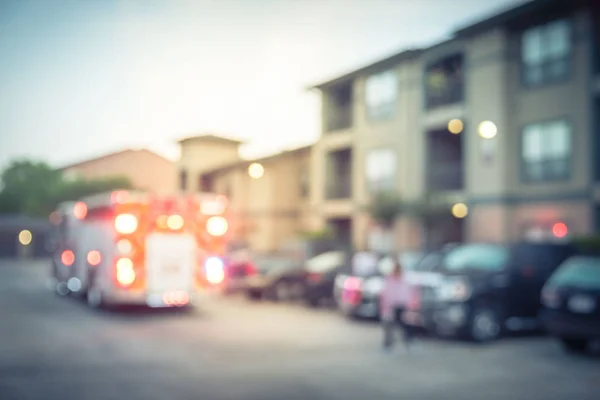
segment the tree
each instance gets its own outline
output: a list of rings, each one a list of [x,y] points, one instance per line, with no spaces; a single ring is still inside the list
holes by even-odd
[[[0,213],[24,214],[36,217],[47,217],[61,201],[76,200],[84,196],[105,191],[120,189],[129,189],[133,187],[128,179],[119,177],[99,179],[66,181],[61,172],[52,168],[46,163],[27,160],[19,160],[12,163],[1,173]]]
[[[435,193],[431,192],[425,193],[421,198],[413,200],[404,200],[401,196],[394,192],[380,192],[373,196],[372,200],[367,207],[367,211],[373,220],[380,224],[384,229],[390,230],[400,215],[404,215],[418,219],[423,223],[423,241],[427,243],[429,236],[429,228],[433,221],[450,216],[448,206],[443,202],[439,201]]]
[[[380,192],[375,194],[367,207],[367,211],[373,220],[380,224],[384,227],[388,228],[392,227],[399,215],[405,211],[406,205],[402,200],[401,197],[394,192]]]
[[[311,240],[327,240],[335,238],[335,233],[329,228],[327,227],[319,230],[305,231],[300,232],[300,237],[304,239]]]
[[[2,173],[2,188],[1,197],[3,201],[1,203],[2,208],[0,212],[15,212],[36,216],[49,215],[50,199],[55,197],[62,181],[62,176],[60,172],[54,170],[45,163],[26,160],[19,160],[10,164]]]

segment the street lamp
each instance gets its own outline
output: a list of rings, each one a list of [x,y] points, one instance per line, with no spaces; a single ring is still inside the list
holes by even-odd
[[[264,174],[264,167],[259,163],[253,163],[249,166],[248,171],[248,173],[250,177],[254,179],[258,179],[262,177]]]

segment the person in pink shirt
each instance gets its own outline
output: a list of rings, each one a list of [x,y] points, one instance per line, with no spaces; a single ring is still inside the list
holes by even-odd
[[[380,296],[381,308],[381,319],[383,324],[384,334],[384,339],[383,346],[385,350],[389,350],[393,347],[395,330],[399,327],[403,332],[404,343],[408,347],[413,338],[412,332],[410,328],[402,322],[402,315],[413,295],[411,286],[408,282],[400,264],[394,256],[394,267],[391,273],[386,277],[383,289]]]

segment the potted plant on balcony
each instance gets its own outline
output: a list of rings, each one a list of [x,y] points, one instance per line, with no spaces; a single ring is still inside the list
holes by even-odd
[[[435,193],[431,192],[426,193],[420,198],[413,200],[404,200],[396,192],[384,192],[374,195],[367,207],[367,212],[382,231],[384,237],[393,235],[393,229],[395,222],[399,216],[403,214],[412,217],[421,221],[423,226],[422,237],[422,242],[424,247],[428,246],[430,240],[430,236],[429,228],[433,222],[450,215],[448,206],[444,201],[439,201]]]

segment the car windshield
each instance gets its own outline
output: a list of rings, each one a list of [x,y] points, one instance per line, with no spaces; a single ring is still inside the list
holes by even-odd
[[[425,257],[421,258],[417,264],[416,264],[414,269],[417,271],[431,271],[439,267],[442,261],[442,254],[435,252],[426,255]]]
[[[596,257],[577,257],[567,261],[553,274],[549,280],[550,285],[570,286],[592,288],[600,288],[600,258]]]
[[[509,257],[509,252],[506,248],[499,245],[485,244],[473,244],[469,245],[458,246],[454,249],[449,251],[442,263],[443,269],[450,271],[472,270],[493,271],[499,271],[503,269],[508,261]]]

